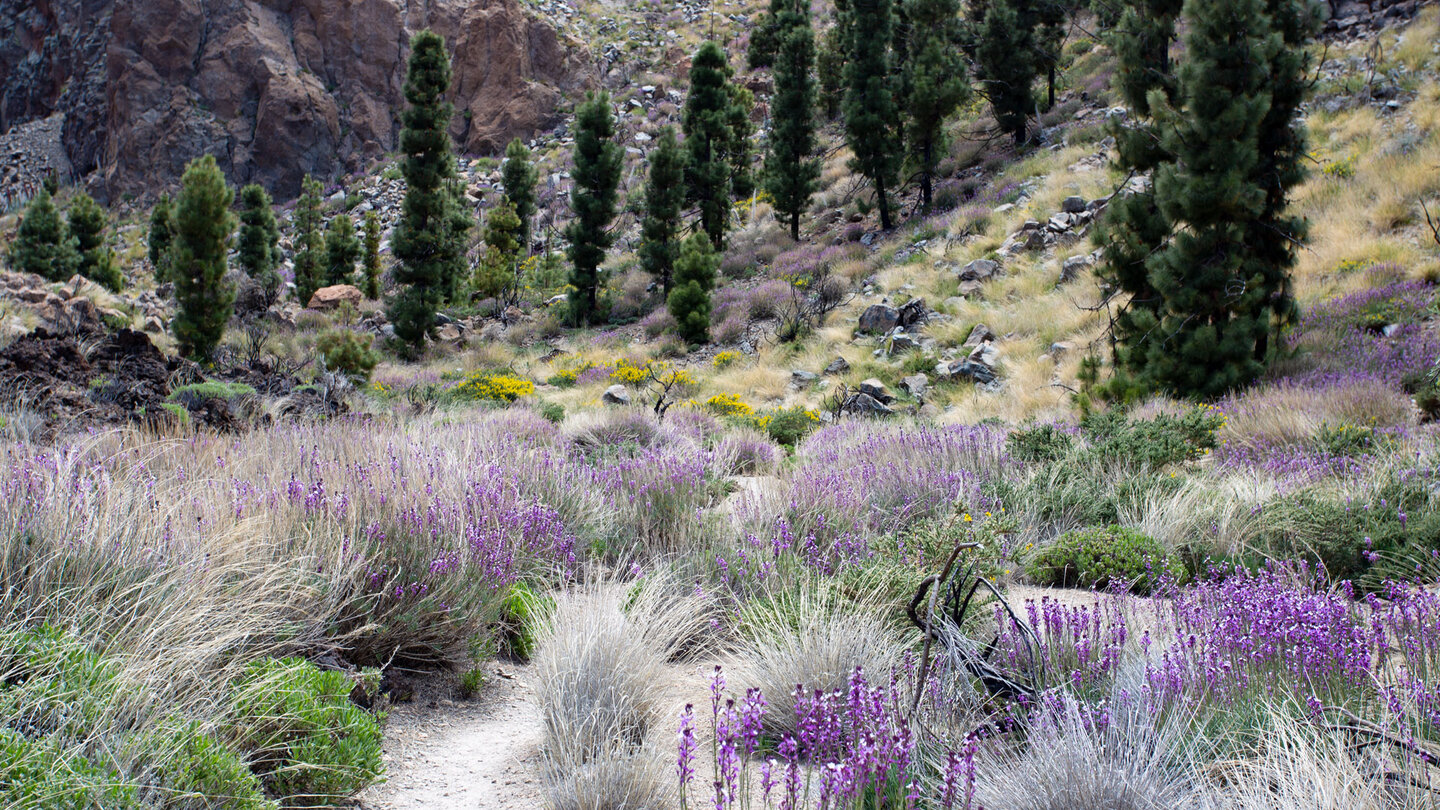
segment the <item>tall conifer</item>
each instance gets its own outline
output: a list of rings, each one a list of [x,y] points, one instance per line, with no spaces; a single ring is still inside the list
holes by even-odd
[[[668,296],[672,288],[672,274],[679,247],[679,238],[682,221],[682,208],[685,196],[684,176],[685,168],[685,153],[676,138],[673,127],[664,127],[650,156],[650,163],[645,192],[645,214],[642,223],[642,240],[639,252],[640,266],[660,283],[663,295]]]
[[[566,230],[572,267],[570,283],[574,288],[569,301],[569,319],[574,326],[592,323],[598,317],[597,288],[599,284],[599,267],[615,237],[608,229],[615,215],[618,184],[623,166],[623,156],[620,146],[614,142],[615,122],[608,93],[589,94],[576,112],[572,206],[576,215]]]
[[[764,167],[765,187],[782,219],[788,219],[792,238],[798,239],[800,220],[817,188],[821,167],[815,152],[814,100],[815,84],[812,72],[814,61],[814,38],[810,20],[808,0],[789,0],[778,11],[775,25],[777,44],[774,66],[775,95],[772,107],[773,122]]]
[[[230,210],[235,196],[212,156],[207,155],[190,162],[184,174],[175,213],[175,239],[172,248],[172,272],[179,309],[173,321],[173,331],[183,353],[197,360],[209,360],[232,313],[236,292],[225,276],[229,242],[237,221]]]

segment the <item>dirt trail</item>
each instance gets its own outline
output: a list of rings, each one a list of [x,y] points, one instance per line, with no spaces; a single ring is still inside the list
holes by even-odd
[[[361,793],[357,798],[364,810],[492,810],[529,810],[543,807],[540,779],[542,725],[533,693],[533,669],[507,664],[492,672],[483,694],[473,702],[421,699],[391,707],[385,730],[383,748],[388,780]]]

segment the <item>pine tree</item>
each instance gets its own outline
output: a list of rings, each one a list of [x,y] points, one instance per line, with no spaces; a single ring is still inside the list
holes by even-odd
[[[356,234],[353,221],[347,213],[342,212],[332,218],[326,233],[325,242],[326,285],[353,284],[356,264],[362,254],[362,246]]]
[[[7,254],[7,261],[12,270],[41,276],[51,281],[60,282],[68,280],[75,272],[79,259],[74,240],[69,234],[48,189],[43,188],[27,207]]]
[[[1162,302],[1141,339],[1124,348],[1142,358],[1142,383],[1181,395],[1219,396],[1255,379],[1263,367],[1256,350],[1271,328],[1271,311],[1267,296],[1268,258],[1254,254],[1243,238],[1266,211],[1266,188],[1256,173],[1261,167],[1260,134],[1270,106],[1269,67],[1283,41],[1271,30],[1262,0],[1187,0],[1186,62],[1179,71],[1176,108],[1157,111],[1162,125],[1161,146],[1176,159],[1158,166],[1154,180],[1156,205],[1174,228],[1168,247],[1148,260],[1150,280]]]
[[[814,41],[807,0],[792,1],[779,10],[776,23],[777,49],[774,68],[775,94],[773,102],[773,121],[764,168],[765,188],[773,200],[776,211],[788,219],[792,238],[798,240],[800,220],[818,186],[821,167],[815,152],[814,104],[815,84],[812,74],[814,58]]]
[[[123,288],[124,279],[112,250],[105,245],[105,231],[108,224],[105,210],[86,193],[80,192],[68,211],[67,225],[78,255],[76,270],[79,274],[100,284],[113,292],[118,292]]]
[[[1129,120],[1117,120],[1110,126],[1116,142],[1118,168],[1140,175],[1150,174],[1160,165],[1174,160],[1161,146],[1160,133],[1152,120],[1151,99],[1156,98],[1163,108],[1174,104],[1177,87],[1169,55],[1182,5],[1181,0],[1136,0],[1124,13],[1108,38],[1118,60],[1114,86],[1129,110]],[[1127,351],[1126,346],[1142,345],[1163,301],[1151,283],[1148,261],[1167,246],[1173,227],[1156,205],[1153,187],[1140,192],[1117,197],[1108,205],[1096,231],[1096,243],[1104,247],[1104,260],[1097,272],[1112,288],[1127,296],[1113,320],[1112,333],[1116,377],[1111,386],[1117,394],[1130,387],[1145,368],[1145,353]]]
[[[521,222],[521,243],[522,253],[528,253],[533,242],[532,235],[533,218],[537,211],[535,186],[538,181],[538,171],[532,162],[530,151],[520,139],[516,138],[509,143],[506,149],[506,161],[502,171],[502,180],[505,195]]]
[[[615,122],[608,93],[589,94],[576,113],[574,159],[574,186],[570,195],[575,217],[565,231],[570,244],[568,254],[572,265],[570,283],[575,289],[569,300],[569,319],[574,326],[593,322],[597,315],[597,289],[599,282],[599,267],[614,239],[608,228],[615,215],[617,190],[623,165],[623,154],[619,145],[614,142]]]
[[[163,194],[151,212],[147,242],[148,257],[153,269],[156,283],[163,284],[169,281],[170,248],[173,241],[173,220],[174,210],[173,203],[168,194]]]
[[[772,66],[779,49],[780,29],[783,25],[780,19],[781,14],[792,4],[793,0],[771,0],[768,10],[758,15],[750,31],[747,53],[747,66],[751,71]]]
[[[698,204],[701,224],[717,250],[721,249],[728,224],[734,190],[735,161],[732,152],[738,141],[748,140],[748,130],[741,139],[733,129],[739,118],[747,125],[746,113],[736,113],[737,95],[730,82],[731,73],[723,50],[713,42],[705,42],[698,50],[693,60],[689,76],[690,87],[682,118],[687,156],[687,201]]]
[[[970,88],[959,49],[961,38],[958,15],[959,0],[905,0],[906,13],[911,29],[908,51],[905,110],[908,122],[906,129],[908,152],[920,181],[923,208],[928,211],[933,202],[933,178],[939,158],[946,148],[944,121],[969,97]]]
[[[645,214],[642,224],[642,240],[639,250],[639,260],[642,268],[660,283],[663,295],[668,297],[672,287],[672,272],[679,249],[679,235],[682,222],[682,208],[685,196],[684,176],[685,168],[685,155],[676,138],[673,127],[666,126],[661,132],[651,155],[645,195]]]
[[[522,224],[513,207],[506,201],[489,211],[484,230],[485,252],[476,268],[472,286],[483,296],[495,299],[497,312],[501,310],[507,302],[507,298],[517,287],[521,245]]]
[[[989,101],[1001,131],[1010,134],[1018,147],[1028,141],[1027,116],[1034,107],[1033,85],[1037,72],[1035,31],[1027,25],[1028,20],[1021,14],[1022,6],[1031,0],[990,0],[975,35],[975,52],[983,93]]]
[[[846,62],[841,34],[843,28],[838,24],[831,26],[822,37],[816,59],[816,66],[819,79],[819,104],[825,118],[832,120],[839,115],[844,96],[844,67]]]
[[[237,262],[250,278],[257,282],[264,291],[267,301],[273,302],[278,294],[281,279],[276,271],[280,257],[278,245],[279,229],[273,210],[271,198],[262,186],[251,184],[242,188],[240,195],[241,212],[239,217],[240,225],[237,240]]]
[[[1033,30],[1037,50],[1036,59],[1037,67],[1045,72],[1047,79],[1047,110],[1054,107],[1057,75],[1066,29],[1066,18],[1067,2],[1063,0],[1024,0],[1029,17],[1023,21]]]
[[[469,228],[469,215],[459,206],[455,167],[448,130],[454,110],[444,98],[450,84],[451,70],[443,38],[427,29],[412,36],[405,92],[408,108],[403,112],[400,147],[405,156],[401,167],[408,186],[401,213],[392,238],[392,253],[397,263],[393,275],[399,289],[386,309],[397,336],[417,352],[435,329],[435,315],[442,302],[458,287],[460,275],[464,270],[464,234]]]
[[[730,168],[730,196],[732,200],[750,199],[756,190],[755,176],[752,166],[753,151],[751,141],[754,129],[751,117],[755,102],[753,92],[732,82],[729,86],[731,103],[727,113],[727,121],[729,125],[729,139],[726,145],[726,153]]]
[[[1265,7],[1274,32],[1282,39],[1270,61],[1268,87],[1271,99],[1258,139],[1259,161],[1255,174],[1266,195],[1261,215],[1249,228],[1245,240],[1251,252],[1262,264],[1261,297],[1272,318],[1272,328],[1277,331],[1296,317],[1296,310],[1290,276],[1297,259],[1297,251],[1308,235],[1308,225],[1302,217],[1286,214],[1290,190],[1306,179],[1307,134],[1300,120],[1300,109],[1308,87],[1311,52],[1307,46],[1319,27],[1318,6],[1305,0],[1266,0]],[[1271,344],[1268,332],[1256,344],[1255,360],[1265,362]]]
[[[380,252],[381,238],[381,223],[378,213],[372,210],[366,214],[363,229],[364,254],[362,263],[364,271],[364,283],[363,292],[366,298],[373,300],[379,299],[381,294],[381,280],[382,268]]]
[[[675,269],[675,286],[667,299],[668,310],[676,321],[681,338],[692,344],[707,343],[711,312],[710,294],[714,287],[719,258],[712,245],[702,234],[696,233],[684,242]]]
[[[869,179],[874,188],[883,230],[892,228],[889,193],[898,182],[898,172],[903,146],[898,140],[899,111],[895,102],[889,55],[894,15],[891,0],[850,0],[848,13],[843,19],[846,26],[844,37],[846,55],[845,78],[846,87],[845,118],[847,140],[854,154],[850,167]]]
[[[293,222],[293,241],[296,251],[293,264],[296,299],[300,305],[307,307],[316,290],[324,286],[325,264],[324,239],[322,228],[321,194],[322,188],[319,181],[307,175],[302,182],[302,193],[297,202]]]
[[[225,278],[228,244],[237,222],[230,209],[235,197],[213,157],[208,155],[190,162],[183,176],[181,190],[176,206],[172,272],[179,309],[172,325],[182,353],[202,362],[210,358],[232,313],[236,291]]]

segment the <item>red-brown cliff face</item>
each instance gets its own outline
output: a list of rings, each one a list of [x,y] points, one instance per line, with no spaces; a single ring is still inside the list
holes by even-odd
[[[77,173],[96,172],[92,185],[107,196],[149,193],[176,180],[187,160],[212,153],[235,183],[260,182],[281,198],[295,195],[306,172],[325,177],[356,169],[396,146],[408,39],[412,32],[428,27],[444,35],[454,54],[453,99],[458,110],[452,134],[463,151],[496,153],[509,138],[552,126],[562,94],[575,94],[594,72],[583,48],[528,13],[514,0],[41,0],[0,0],[0,130],[59,111],[66,113],[65,144]]]

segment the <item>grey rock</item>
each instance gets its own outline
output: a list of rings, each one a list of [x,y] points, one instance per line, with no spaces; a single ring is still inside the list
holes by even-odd
[[[992,278],[1000,269],[999,263],[989,259],[977,259],[967,264],[960,272],[958,277],[960,281],[983,281]]]
[[[894,413],[887,405],[862,391],[848,398],[842,406],[842,411],[853,415],[871,417],[888,416]]]
[[[996,337],[992,330],[984,324],[980,323],[973,328],[963,345],[966,347],[973,347],[978,345],[985,341],[992,340]]]
[[[828,375],[840,375],[849,371],[851,365],[842,357],[837,357],[824,369],[824,373]]]
[[[631,397],[629,392],[622,384],[616,384],[609,387],[602,395],[602,400],[605,404],[612,405],[629,405],[631,402]]]
[[[900,312],[896,308],[882,304],[877,304],[869,307],[860,315],[857,331],[861,333],[884,334],[895,328],[900,322]]]
[[[1068,283],[1076,279],[1086,270],[1093,266],[1095,261],[1092,255],[1088,254],[1069,257],[1063,263],[1059,280],[1060,284]]]
[[[791,372],[793,385],[801,386],[812,383],[818,379],[818,374],[804,370],[797,369]]]
[[[883,403],[887,404],[893,400],[893,396],[888,391],[884,384],[876,378],[869,378],[862,382],[859,387],[861,393],[869,396]]]
[[[927,391],[929,379],[924,373],[918,373],[917,374],[903,378],[900,384],[903,389],[912,396],[918,399],[922,398]]]
[[[1087,202],[1083,197],[1075,196],[1065,198],[1061,205],[1061,211],[1068,214],[1077,214],[1086,210],[1087,206]]]

